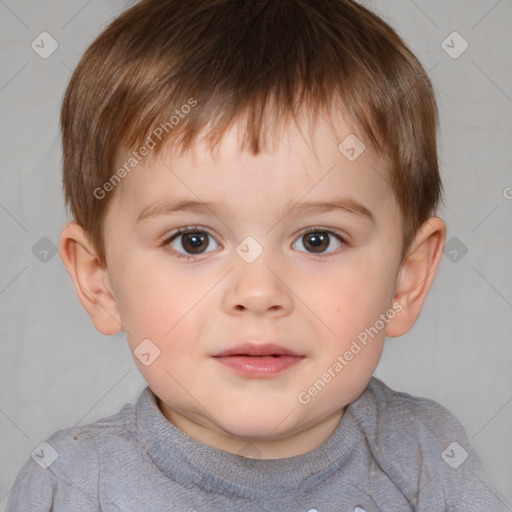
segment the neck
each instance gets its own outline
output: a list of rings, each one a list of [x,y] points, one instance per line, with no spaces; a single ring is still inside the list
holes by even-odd
[[[204,444],[230,453],[256,459],[275,459],[286,458],[304,454],[315,449],[323,443],[334,433],[342,418],[345,409],[336,411],[313,425],[293,433],[287,437],[275,439],[245,439],[234,436],[212,424],[207,426],[196,422],[158,400],[159,408],[168,421],[191,437]]]

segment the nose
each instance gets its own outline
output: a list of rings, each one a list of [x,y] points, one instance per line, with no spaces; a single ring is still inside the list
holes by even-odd
[[[223,307],[228,314],[246,314],[251,313],[255,315],[285,316],[291,312],[293,305],[293,294],[288,286],[287,279],[276,263],[276,259],[261,255],[255,262],[247,263],[241,259],[235,263],[235,267],[229,274],[228,278],[229,282],[223,298]]]

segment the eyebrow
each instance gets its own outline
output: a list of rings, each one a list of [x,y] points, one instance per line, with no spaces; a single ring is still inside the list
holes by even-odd
[[[149,218],[164,215],[170,215],[181,212],[203,213],[212,212],[216,215],[228,217],[233,217],[234,215],[232,210],[224,204],[218,203],[209,203],[197,200],[185,199],[172,201],[165,200],[157,202],[149,205],[142,210],[138,216],[136,221],[137,223]],[[373,223],[375,223],[375,218],[371,211],[361,203],[349,198],[338,198],[328,201],[304,202],[288,202],[279,218],[282,219],[290,216],[294,216],[340,210],[366,218]]]

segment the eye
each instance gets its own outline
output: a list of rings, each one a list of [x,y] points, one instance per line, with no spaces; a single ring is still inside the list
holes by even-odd
[[[302,234],[292,247],[302,251],[300,245],[308,252],[317,254],[330,253],[339,248],[345,245],[344,240],[342,237],[333,231],[320,228],[316,228],[314,229]],[[300,247],[296,247],[298,243]]]
[[[180,256],[199,255],[217,249],[219,245],[208,232],[193,227],[179,230],[164,242],[164,245],[170,245]],[[212,249],[212,241],[214,246]]]

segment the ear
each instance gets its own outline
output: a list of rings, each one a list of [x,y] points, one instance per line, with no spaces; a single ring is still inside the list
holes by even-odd
[[[97,330],[106,335],[115,334],[123,330],[114,294],[111,285],[106,265],[100,261],[86,231],[74,221],[66,225],[61,233],[59,248],[60,256],[73,282],[79,300],[90,316]]]
[[[401,266],[397,279],[393,304],[400,304],[402,309],[389,321],[385,334],[390,337],[395,337],[403,335],[411,329],[418,317],[433,282],[438,267],[442,257],[446,236],[446,225],[443,220],[437,217],[432,217],[423,223],[417,232],[409,250]]]

